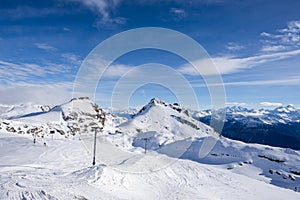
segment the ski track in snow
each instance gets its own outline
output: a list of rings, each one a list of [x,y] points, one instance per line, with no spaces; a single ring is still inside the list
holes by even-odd
[[[284,189],[219,168],[210,165],[202,164],[187,160],[176,160],[170,165],[162,169],[153,172],[137,173],[124,172],[104,164],[99,164],[95,166],[91,167],[91,156],[80,141],[75,139],[55,139],[45,138],[48,146],[44,147],[42,142],[38,140],[38,144],[33,144],[31,138],[16,135],[0,134],[0,145],[1,158],[0,167],[0,199],[119,199],[236,199],[254,199],[258,195],[264,199],[280,199],[283,197],[286,199],[296,199],[300,197],[299,193]],[[122,158],[125,163],[131,159],[130,165],[141,167],[162,162],[167,158],[164,155],[146,156],[142,159],[133,159],[131,154],[127,154]],[[103,145],[107,148],[111,148],[109,145]],[[101,140],[97,144],[102,145]],[[137,153],[133,153],[135,157]]]

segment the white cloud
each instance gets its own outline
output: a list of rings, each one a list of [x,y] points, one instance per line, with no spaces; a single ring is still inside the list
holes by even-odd
[[[66,27],[64,27],[63,30],[66,31],[70,31],[70,28]]]
[[[300,78],[289,78],[287,79],[266,80],[259,80],[255,81],[239,82],[233,82],[225,83],[226,86],[247,86],[264,85],[299,85],[300,83]]]
[[[275,107],[282,106],[282,103],[272,102],[260,102],[260,105],[265,106],[270,106]]]
[[[54,106],[65,102],[71,99],[71,94],[70,90],[72,87],[71,83],[59,83],[61,84],[45,85],[31,85],[29,84],[20,86],[4,88],[0,88],[0,104],[12,105],[30,102],[47,105]]]
[[[171,8],[170,11],[172,13],[175,15],[176,15],[177,18],[183,18],[187,15],[186,14],[184,9],[175,8]]]
[[[288,22],[287,28],[279,30],[279,32],[288,33],[300,33],[300,21],[292,21]]]
[[[79,65],[82,61],[80,60],[82,59],[78,58],[80,57],[72,53],[66,53],[62,54],[62,57],[67,59],[68,61],[69,62],[73,64]]]
[[[270,49],[271,51],[275,49],[276,51],[289,49],[294,48],[298,48],[300,45],[300,21],[291,21],[287,23],[287,27],[282,29],[277,30],[275,34],[272,34],[267,32],[263,32],[262,31],[261,36],[267,39],[262,42],[266,44],[263,47],[262,51],[266,51],[266,50]]]
[[[259,35],[263,36],[268,37],[273,37],[270,33],[264,32],[263,32]]]
[[[273,46],[269,45],[265,45],[267,46],[263,46],[261,50],[263,52],[271,52],[282,51],[287,49],[287,47],[282,45],[275,45]]]
[[[294,56],[300,55],[300,50],[296,50],[292,51],[284,52],[269,53],[256,56],[247,57],[243,58],[226,57],[217,57],[209,59],[204,59],[196,61],[195,60],[196,65],[200,67],[202,71],[202,75],[214,75],[218,72],[220,74],[229,74],[237,72],[244,69],[250,68],[269,62],[280,60]],[[187,75],[199,75],[199,74],[194,67],[190,64],[185,64],[181,66],[180,66],[178,70],[180,72]],[[216,71],[209,67],[211,67],[211,59],[215,65],[217,69],[217,71]]]
[[[86,78],[88,82],[88,80],[97,80],[100,75],[104,78],[117,78],[122,76],[127,72],[136,66],[122,64],[118,64],[116,63],[110,64],[110,62],[101,58],[96,56],[96,57],[85,60],[83,64],[84,68],[83,67],[84,71],[81,70],[83,69],[79,69],[80,75],[82,74],[85,76],[79,78]],[[107,68],[105,67],[108,66]]]
[[[65,65],[49,63],[50,64],[45,64],[41,65],[33,63],[14,63],[2,61],[0,59],[0,78],[1,82],[6,84],[7,85],[15,85],[18,83],[25,83],[23,82],[31,83],[35,82],[44,83],[57,81],[57,79],[66,78],[72,78],[69,76],[75,76],[71,73],[73,73],[72,67]],[[52,81],[53,76],[52,78],[47,77],[47,75],[61,75],[59,76],[53,80]]]
[[[7,104],[16,104],[30,102],[51,105],[59,104],[69,100],[72,96],[71,92],[73,88],[73,82],[60,82],[64,80],[74,80],[75,73],[72,67],[64,65],[50,63],[41,65],[30,63],[14,63],[2,61],[0,59],[0,103]],[[117,78],[122,76],[127,72],[132,69],[133,66],[115,64],[110,66],[103,74],[103,78]],[[92,63],[92,67],[88,73],[87,80],[88,84],[94,77],[99,77],[99,65],[101,65],[101,60],[97,59]],[[72,56],[68,55],[64,56],[71,58]]]
[[[28,80],[30,78],[28,77],[37,76],[43,76],[45,73],[44,69],[37,65],[33,64],[26,64],[26,63],[22,65],[20,64],[13,63],[2,61],[0,61],[0,80],[7,82],[24,81]]]
[[[113,17],[112,14],[112,10],[116,9],[120,3],[122,1],[118,0],[68,0],[70,1],[74,1],[82,3],[85,6],[91,10],[95,11],[96,12],[100,15],[100,18],[96,23],[97,26],[111,26],[117,24],[124,24],[126,23],[126,19],[121,17]]]
[[[116,64],[111,66],[104,72],[103,77],[112,78],[120,77],[122,76],[133,68],[133,66],[122,65],[120,64]]]
[[[227,49],[231,51],[236,51],[240,50],[244,48],[244,46],[238,44],[233,42],[229,42],[225,47]]]
[[[262,80],[246,81],[229,82],[226,82],[222,83],[222,85],[227,86],[258,86],[262,85],[266,86],[266,85],[270,86],[281,85],[279,86],[288,85],[300,85],[300,77],[290,77],[286,79]],[[206,87],[208,86],[207,84],[199,83],[193,83],[192,86],[195,87]],[[220,84],[211,84],[210,86],[220,86]]]
[[[44,43],[36,43],[34,44],[37,48],[42,49],[48,51],[54,51],[58,50],[54,47]]]

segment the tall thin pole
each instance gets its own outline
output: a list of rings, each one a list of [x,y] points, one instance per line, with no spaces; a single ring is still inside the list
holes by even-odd
[[[96,159],[95,161],[96,155],[96,141],[97,131],[100,130],[102,132],[104,125],[105,120],[105,116],[106,115],[102,114],[100,116],[100,123],[102,124],[102,128],[101,128],[98,126],[92,127],[92,130],[93,128],[95,132],[94,135],[94,144],[93,159],[93,163],[91,164],[95,165],[96,163]],[[98,116],[96,116],[96,119],[98,119]]]
[[[145,148],[144,146],[145,150],[144,148],[145,152],[144,150],[145,155],[147,151],[147,146],[148,138],[144,138],[145,142]]]
[[[96,155],[96,140],[97,130],[95,127],[94,131],[95,129],[94,138],[94,145],[93,158],[93,163],[91,164],[95,165],[96,163],[95,159]]]

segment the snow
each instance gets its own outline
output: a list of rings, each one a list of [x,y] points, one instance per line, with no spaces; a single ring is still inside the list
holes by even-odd
[[[237,120],[237,121],[242,120],[251,120],[259,124],[261,123],[270,125],[278,123],[287,124],[291,122],[298,122],[299,120],[300,114],[300,110],[295,108],[291,105],[284,106],[286,107],[281,106],[274,109],[275,110],[261,109],[257,110],[244,108],[240,106],[227,107],[226,112],[227,118]],[[212,111],[210,110],[206,110],[204,111],[192,111],[192,115],[196,118],[202,118],[206,117],[211,116]]]
[[[0,199],[109,199],[185,199],[252,199],[256,198],[265,199],[298,199],[300,194],[291,190],[284,189],[256,179],[231,171],[215,165],[205,164],[183,159],[176,159],[152,152],[148,156],[138,152],[129,152],[123,156],[113,151],[113,145],[107,145],[99,139],[97,145],[106,151],[107,158],[99,159],[96,165],[91,167],[91,155],[85,147],[84,143],[77,138],[71,139],[63,139],[55,138],[52,142],[51,138],[45,138],[48,147],[43,146],[43,140],[33,145],[31,137],[22,136],[0,133],[0,148],[1,156],[0,167],[1,186]],[[121,160],[118,168],[108,163],[108,156],[112,160]],[[244,167],[243,172],[254,171]],[[151,171],[157,169],[157,165],[163,166],[157,170]],[[165,165],[166,161],[171,164]],[[129,169],[133,171],[124,171]]]
[[[7,119],[14,118],[26,115],[28,114],[45,112],[49,110],[50,110],[50,106],[40,105],[39,105],[32,103],[25,103],[27,104],[13,105],[6,105],[0,104],[0,119]]]
[[[54,110],[50,112],[37,113],[29,114],[28,115],[16,118],[15,121],[18,121],[28,123],[45,123],[50,122],[55,123],[55,122],[59,123],[59,122],[63,121],[61,112]]]
[[[3,120],[0,124],[0,199],[258,199],[300,199],[300,151],[255,144],[249,144],[216,136],[212,128],[192,118],[188,112],[178,105],[165,103],[156,99],[151,100],[143,109],[128,120],[110,113],[105,113],[106,122],[101,132],[97,133],[96,152],[96,166],[91,166],[92,162],[94,142],[94,132],[90,129],[78,134],[61,135],[58,131],[50,135],[48,130],[60,128],[67,132],[70,126],[78,127],[92,123],[101,124],[95,116],[105,114],[87,98],[73,100],[56,107],[45,113],[31,114],[11,120]],[[40,132],[36,134],[25,134],[34,126],[39,127]],[[211,149],[203,148],[209,142],[216,143]],[[205,158],[201,154],[206,150],[211,150]],[[14,128],[17,132],[9,132],[10,128]],[[147,141],[147,151],[144,149]],[[32,142],[36,137],[36,143]],[[20,135],[19,131],[25,132]]]

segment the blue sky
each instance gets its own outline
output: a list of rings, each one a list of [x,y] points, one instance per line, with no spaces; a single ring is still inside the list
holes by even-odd
[[[23,103],[29,101],[45,104],[55,105],[70,99],[74,80],[82,62],[92,49],[104,40],[116,34],[129,29],[144,27],[162,27],[178,31],[187,35],[195,40],[204,47],[221,73],[226,91],[227,105],[239,105],[256,108],[292,104],[300,108],[300,95],[299,89],[300,81],[300,1],[294,0],[278,1],[280,0],[250,1],[222,0],[200,0],[196,1],[172,0],[163,1],[155,0],[134,0],[130,1],[120,0],[54,0],[44,1],[0,0],[0,103],[5,104]],[[193,87],[197,95],[201,108],[210,107],[210,98],[203,80],[197,77],[186,61],[173,54],[151,49],[145,49],[124,55],[114,62],[106,76],[100,83],[97,91],[96,100],[102,107],[109,107],[111,94],[116,81],[125,73],[133,67],[148,63],[160,63],[171,67],[183,74]],[[153,97],[157,97],[170,102],[176,101],[176,95],[166,88],[154,84],[141,87],[134,93],[130,101],[130,106],[143,105]],[[194,107],[191,105],[183,105],[187,107]]]

